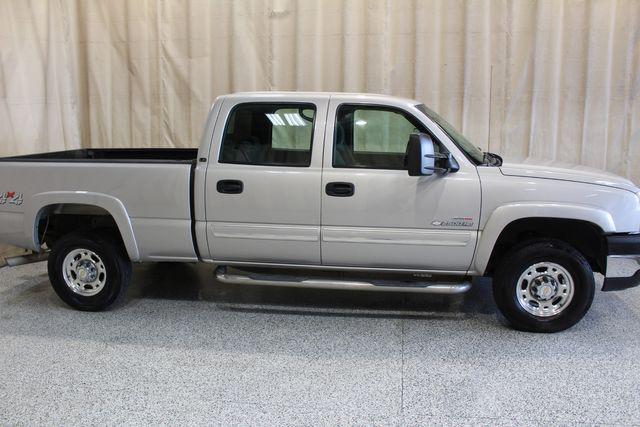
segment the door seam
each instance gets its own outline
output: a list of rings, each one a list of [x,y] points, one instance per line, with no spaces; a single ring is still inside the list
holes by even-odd
[[[327,140],[328,124],[329,113],[331,106],[332,95],[330,95],[327,101],[326,108],[326,112],[324,126],[323,140],[321,156],[320,188],[319,198],[320,198],[319,202],[320,210],[319,217],[320,221],[319,226],[319,247],[320,265],[324,265],[323,258],[323,249],[322,245],[323,239],[323,185],[324,181],[325,159],[325,153]]]

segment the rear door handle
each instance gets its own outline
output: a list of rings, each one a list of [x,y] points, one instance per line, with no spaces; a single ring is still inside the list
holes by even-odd
[[[346,182],[331,182],[326,185],[325,190],[327,195],[337,197],[350,197],[354,195],[355,191],[354,184]]]
[[[225,194],[239,194],[243,192],[243,182],[238,180],[221,180],[217,182],[217,192]]]

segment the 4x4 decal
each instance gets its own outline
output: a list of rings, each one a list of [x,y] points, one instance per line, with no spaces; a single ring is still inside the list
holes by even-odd
[[[23,202],[23,193],[17,193],[13,191],[6,191],[8,192],[1,193],[0,196],[0,205],[9,204],[17,205],[21,205]]]

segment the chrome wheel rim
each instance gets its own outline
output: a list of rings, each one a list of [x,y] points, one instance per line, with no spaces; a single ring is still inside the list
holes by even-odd
[[[92,296],[98,294],[105,286],[107,276],[105,265],[99,256],[91,250],[79,248],[71,251],[67,254],[63,262],[63,277],[66,284],[74,293],[84,296]]]
[[[574,291],[574,282],[572,277],[566,269],[558,264],[550,262],[540,262],[530,266],[523,272],[518,281],[518,285],[516,288],[516,296],[521,307],[531,314],[538,317],[547,317],[557,315],[566,309],[569,305],[573,297]]]

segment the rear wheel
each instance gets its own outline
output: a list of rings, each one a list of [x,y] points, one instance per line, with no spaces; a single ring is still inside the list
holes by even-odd
[[[105,310],[114,306],[123,299],[129,284],[131,275],[131,263],[121,244],[114,239],[99,233],[72,233],[59,239],[53,248],[48,260],[48,269],[49,277],[55,292],[65,302],[72,307],[80,310],[91,311]]]
[[[555,240],[536,240],[524,245],[504,259],[493,282],[494,299],[499,309],[513,327],[520,330],[535,332],[556,332],[569,328],[581,320],[591,306],[595,291],[595,282],[592,269],[583,255],[569,245]]]

